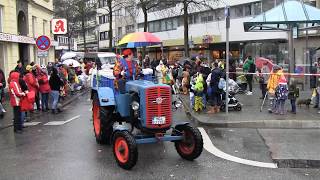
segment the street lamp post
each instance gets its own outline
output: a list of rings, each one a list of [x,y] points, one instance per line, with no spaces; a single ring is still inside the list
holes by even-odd
[[[229,46],[229,37],[230,21],[230,8],[228,5],[225,9],[226,25],[226,92],[225,103],[226,115],[228,115],[229,109],[228,111],[229,95],[229,84],[228,86],[229,78]]]

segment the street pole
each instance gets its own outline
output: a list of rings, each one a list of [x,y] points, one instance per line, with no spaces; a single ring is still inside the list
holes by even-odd
[[[229,84],[228,86],[229,78],[229,47],[229,37],[230,21],[230,8],[228,5],[225,9],[226,23],[226,67],[226,97],[225,104],[226,114],[228,117],[229,109],[228,111],[229,94]]]

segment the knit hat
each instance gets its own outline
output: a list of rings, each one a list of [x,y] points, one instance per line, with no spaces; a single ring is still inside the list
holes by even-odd
[[[33,67],[31,65],[27,65],[26,68],[27,71],[31,71]]]
[[[122,54],[125,56],[128,56],[133,54],[132,50],[130,49],[125,49]]]
[[[279,81],[279,84],[287,84],[287,81],[285,77],[283,76],[282,76]]]

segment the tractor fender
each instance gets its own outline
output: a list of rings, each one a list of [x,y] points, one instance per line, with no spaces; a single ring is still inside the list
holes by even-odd
[[[100,105],[101,106],[115,106],[116,104],[115,100],[114,91],[112,88],[106,87],[101,87],[96,90],[96,92],[97,92]]]
[[[129,128],[122,125],[117,125],[113,127],[113,131],[111,137],[112,140],[113,138],[115,133],[119,131],[128,131],[129,133]]]

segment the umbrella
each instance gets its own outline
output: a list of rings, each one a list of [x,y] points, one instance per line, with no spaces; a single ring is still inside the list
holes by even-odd
[[[274,65],[272,61],[268,59],[261,57],[257,58],[256,57],[255,63],[257,68],[260,69],[262,68],[264,63],[267,63],[267,67],[268,66],[270,70],[272,69]]]
[[[65,53],[61,56],[61,60],[63,61],[68,59],[72,59],[78,56],[77,55],[75,52],[67,52]]]
[[[131,33],[125,36],[119,41],[118,46],[124,47],[127,48],[132,48],[150,46],[157,45],[162,43],[160,39],[152,34],[153,33],[145,32],[134,32],[136,33]]]
[[[68,65],[68,66],[72,65],[72,67],[80,67],[80,63],[77,61],[73,59],[66,59],[68,60],[64,60],[63,63],[64,65]]]

